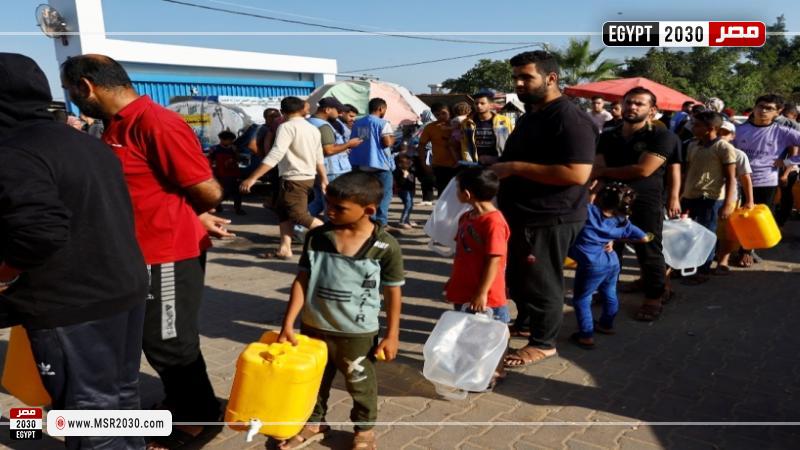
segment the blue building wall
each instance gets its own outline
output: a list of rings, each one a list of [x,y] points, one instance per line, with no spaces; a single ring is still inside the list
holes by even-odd
[[[162,105],[168,105],[171,98],[178,96],[230,96],[261,97],[308,96],[316,87],[313,81],[262,80],[210,77],[200,77],[177,75],[161,75],[130,73],[130,77],[136,90],[140,94],[147,94],[156,102]]]

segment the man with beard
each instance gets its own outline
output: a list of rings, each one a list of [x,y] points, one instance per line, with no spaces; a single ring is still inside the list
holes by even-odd
[[[206,422],[219,420],[220,408],[207,374],[200,348],[198,322],[204,282],[205,252],[210,245],[207,230],[216,236],[228,235],[221,224],[228,222],[206,213],[219,203],[222,197],[221,187],[212,175],[210,166],[194,133],[179,115],[156,104],[147,95],[139,97],[122,65],[107,56],[90,54],[69,58],[61,66],[61,81],[71,100],[88,116],[103,119],[107,125],[103,139],[120,159],[133,206],[137,239],[150,272],[150,292],[146,304],[143,349],[148,361],[161,377],[166,395],[163,405],[172,411],[174,420],[180,422],[194,421]],[[169,439],[149,444],[150,448],[169,448],[198,437],[208,429],[195,425],[177,425]]]
[[[589,116],[561,94],[558,87],[559,69],[554,56],[542,50],[518,54],[510,60],[517,95],[526,105],[527,113],[519,119],[507,142],[499,162],[491,167],[501,179],[498,203],[511,228],[507,273],[507,282],[511,297],[517,305],[519,313],[513,329],[522,333],[526,317],[530,318],[529,344],[510,353],[505,360],[506,367],[519,367],[539,362],[557,354],[555,343],[563,318],[563,260],[586,220],[588,191],[586,185],[594,162],[596,130]]]
[[[356,119],[359,113],[358,109],[354,106],[350,104],[345,104],[341,114],[340,119],[345,125],[345,131],[344,135],[349,141],[351,133],[351,130]]]
[[[473,96],[475,107],[475,113],[467,117],[460,123],[461,145],[461,158],[467,161],[478,162],[485,167],[494,164],[503,153],[507,139],[513,128],[511,121],[506,117],[494,112],[494,98],[492,92],[479,92]]]
[[[0,310],[10,310],[26,328],[42,382],[52,400],[52,409],[111,410],[140,410],[138,385],[147,281],[145,262],[135,240],[133,210],[119,161],[100,140],[55,121],[48,108],[52,101],[48,80],[34,61],[20,54],[0,53],[0,161]],[[66,448],[140,450],[145,445],[141,437],[107,436],[70,436],[65,439]]]
[[[608,131],[600,136],[597,147],[597,156],[592,177],[604,181],[619,181],[627,184],[635,190],[637,195],[632,207],[631,221],[644,231],[652,234],[656,237],[648,243],[634,245],[642,274],[641,284],[645,293],[645,300],[636,316],[637,320],[654,321],[661,314],[663,300],[670,298],[666,285],[666,267],[662,251],[662,231],[664,212],[664,179],[668,163],[673,160],[673,154],[678,146],[677,137],[666,128],[653,126],[648,119],[656,106],[656,96],[646,88],[636,87],[627,92],[623,99],[623,125]],[[677,181],[672,180],[671,187]]]

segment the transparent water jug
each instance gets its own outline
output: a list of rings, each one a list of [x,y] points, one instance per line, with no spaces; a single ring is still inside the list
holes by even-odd
[[[454,177],[448,184],[437,201],[429,218],[424,227],[424,233],[430,237],[429,248],[443,256],[452,256],[455,252],[455,240],[460,216],[470,209],[469,204],[461,203],[458,199],[458,186],[457,181]]]
[[[242,353],[237,362],[237,369],[225,415],[225,422],[235,422],[256,423],[258,432],[280,440],[287,439],[297,434],[311,415],[316,402],[327,358],[327,348],[325,342],[302,335],[296,334],[298,345],[294,346],[290,343],[277,343],[278,333],[271,331],[265,333],[258,343],[250,343]],[[252,428],[245,425],[232,425],[231,428],[244,431]]]
[[[776,222],[770,210],[766,205],[759,204],[750,210],[741,208],[736,210],[730,217],[730,222],[741,245],[747,249],[761,249],[770,248],[776,245],[781,239],[781,234]]]
[[[437,387],[437,391],[447,396],[446,392],[451,391],[457,397],[464,398],[467,391],[483,391],[487,389],[494,373],[506,350],[509,338],[509,331],[507,325],[490,317],[486,314],[475,314],[453,311],[447,311],[442,315],[425,344],[423,349],[424,359],[423,375]]]
[[[694,274],[697,268],[704,264],[715,247],[717,239],[716,234],[688,218],[672,220],[665,220],[663,226],[663,253],[666,264],[676,270],[680,270],[683,275],[688,276]]]

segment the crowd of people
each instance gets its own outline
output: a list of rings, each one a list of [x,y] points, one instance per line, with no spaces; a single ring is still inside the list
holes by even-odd
[[[17,54],[0,54],[0,70],[7,82],[0,87],[0,286],[4,325],[22,323],[28,332],[35,360],[49,368],[40,375],[56,409],[137,409],[140,352],[161,377],[166,398],[150,408],[169,408],[176,422],[219,422],[220,406],[207,375],[199,340],[199,316],[210,237],[229,238],[228,221],[214,214],[229,197],[237,214],[245,214],[241,199],[263,178],[279,188],[268,203],[279,219],[280,244],[265,258],[292,259],[296,225],[307,230],[279,339],[294,343],[297,318],[302,333],[326,342],[329,356],[316,406],[308,424],[280,448],[295,448],[321,438],[330,428],[324,423],[333,379],[341,371],[353,401],[354,449],[377,448],[373,428],[378,416],[375,360],[394,360],[399,349],[402,288],[405,275],[401,248],[393,234],[418,226],[411,219],[418,179],[425,203],[455,182],[458,200],[470,206],[459,219],[453,265],[443,292],[455,309],[489,313],[528,343],[505,354],[491,385],[506,377],[505,369],[531,365],[556,356],[565,296],[564,260],[577,261],[572,300],[579,328],[569,340],[584,350],[596,347],[594,333],[612,335],[619,306],[617,287],[625,247],[633,246],[642,278],[622,288],[644,293],[636,320],[656,321],[672,296],[672,273],[664,261],[662,231],[665,218],[688,217],[721,236],[698,273],[681,281],[692,286],[731,273],[730,264],[746,267],[758,259],[752,249],[740,249],[725,223],[737,207],[772,206],[777,189],[783,193],[776,215],[783,224],[791,215],[791,184],[796,182],[800,133],[795,108],[776,95],[760,96],[747,120],[738,124],[719,98],[698,106],[691,102],[669,119],[660,115],[655,93],[635,87],[607,111],[604,98],[594,98],[589,112],[560,92],[557,60],[545,51],[531,51],[510,58],[516,94],[527,109],[515,124],[496,112],[490,92],[474,94],[474,104],[430,105],[435,120],[425,125],[415,146],[406,134],[396,142],[385,99],[373,98],[361,118],[357,109],[329,96],[312,105],[297,97],[284,97],[279,110],[264,110],[265,123],[244,147],[263,160],[245,177],[237,162],[236,134],[224,130],[207,157],[183,119],[136,92],[123,66],[105,55],[83,55],[68,59],[61,67],[61,81],[74,105],[105,128],[99,139],[69,127],[47,110],[51,97],[46,78],[33,60]],[[177,425],[170,436],[150,440],[116,437],[67,437],[67,447],[175,448],[209,433],[208,425]],[[395,227],[390,225],[390,203],[396,194],[403,206]],[[596,295],[603,313],[595,323],[590,306]],[[387,322],[382,336],[378,318],[383,307]],[[512,320],[508,299],[515,301],[517,314]]]

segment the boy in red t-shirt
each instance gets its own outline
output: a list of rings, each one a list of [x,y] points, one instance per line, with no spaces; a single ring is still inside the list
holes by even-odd
[[[505,280],[505,273],[507,257],[507,246],[510,235],[510,229],[502,214],[491,202],[499,190],[499,179],[494,172],[477,167],[463,169],[457,176],[458,197],[461,202],[470,204],[473,208],[461,216],[456,237],[457,244],[451,277],[445,288],[447,300],[455,305],[456,309],[461,309],[464,304],[468,304],[468,310],[476,312],[490,311],[494,318],[505,323],[511,322],[507,304]]]
[[[218,213],[223,211],[222,202],[227,199],[232,198],[234,203],[234,208],[237,215],[245,215],[246,213],[242,208],[242,196],[239,190],[239,178],[241,174],[239,164],[239,154],[238,150],[234,144],[236,138],[236,134],[229,130],[224,130],[218,134],[219,144],[211,148],[209,154],[209,158],[211,162],[214,175],[224,189],[224,195],[216,209]]]

